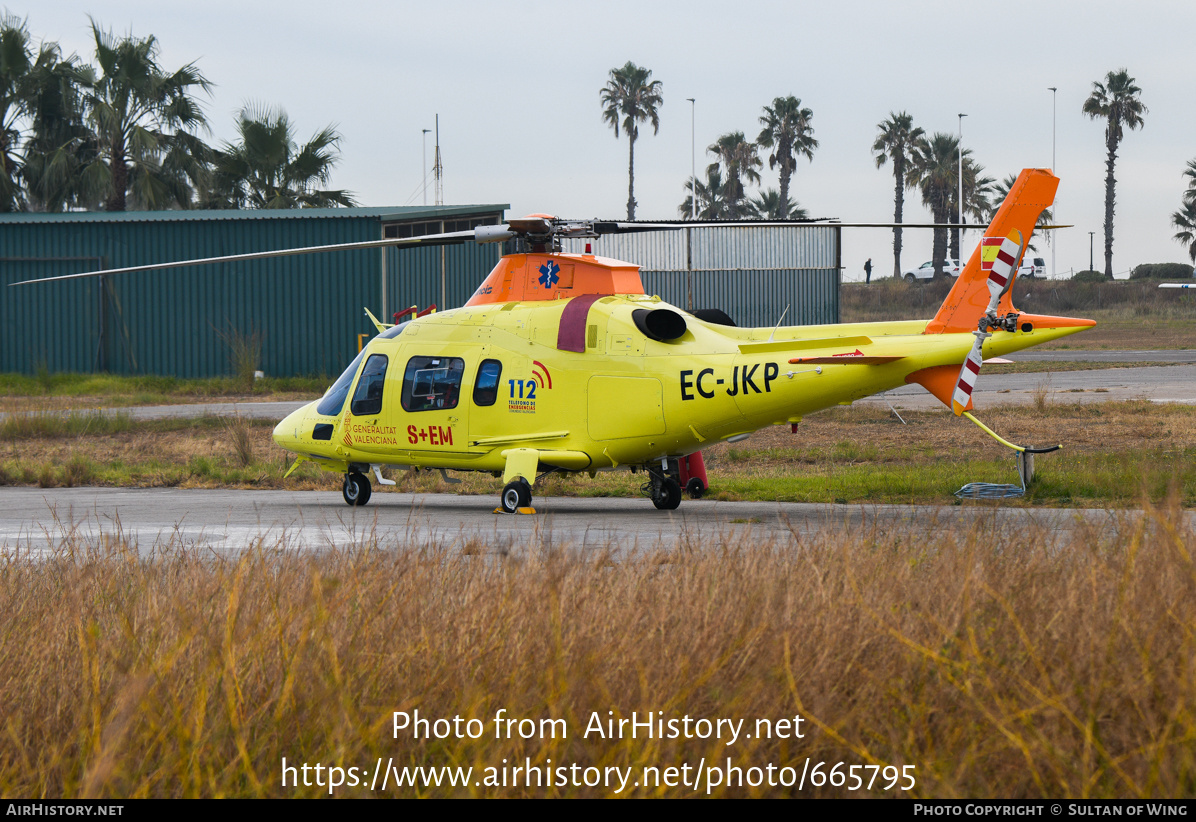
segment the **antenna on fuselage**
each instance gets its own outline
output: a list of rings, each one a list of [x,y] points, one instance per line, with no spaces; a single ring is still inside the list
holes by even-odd
[[[787,304],[779,319],[777,323],[774,327],[767,341],[769,342],[773,341],[775,334],[788,311],[789,305]]]
[[[443,171],[440,146],[439,141],[439,123],[438,112],[435,116],[435,127],[436,137],[434,157],[434,182],[435,205],[440,206],[444,204],[442,175]]]

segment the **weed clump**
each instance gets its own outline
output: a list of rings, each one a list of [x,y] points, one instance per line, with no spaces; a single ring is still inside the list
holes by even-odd
[[[220,417],[221,421],[231,444],[238,463],[243,468],[251,465],[254,460],[253,441],[251,435],[251,430],[247,420],[237,413],[231,417]]]
[[[227,330],[216,330],[217,335],[228,349],[230,363],[235,381],[245,393],[250,393],[254,390],[256,374],[260,366],[264,334],[257,330],[244,331],[230,326]]]

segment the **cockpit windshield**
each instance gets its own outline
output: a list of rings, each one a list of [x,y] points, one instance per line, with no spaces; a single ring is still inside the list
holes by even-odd
[[[317,413],[327,416],[338,416],[342,408],[349,391],[351,384],[365,354],[364,349],[351,363],[331,387],[317,406]]]

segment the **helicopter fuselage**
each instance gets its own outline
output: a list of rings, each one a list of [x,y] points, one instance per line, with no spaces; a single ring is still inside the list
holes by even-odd
[[[912,374],[937,367],[956,368],[974,341],[972,333],[924,334],[928,320],[748,329],[708,323],[648,295],[597,297],[580,316],[566,310],[570,300],[466,306],[404,323],[373,339],[325,398],[295,411],[274,429],[277,444],[330,470],[342,473],[374,466],[408,466],[501,473],[506,480],[533,470],[594,471],[671,460],[776,423],[796,423],[806,414],[903,385]],[[1083,330],[1070,326],[995,333],[984,345],[985,355],[996,356]],[[671,311],[684,319],[684,332],[670,340],[651,339],[635,324],[633,311]],[[565,334],[574,334],[581,350],[561,349]],[[512,470],[513,454],[522,462]]]

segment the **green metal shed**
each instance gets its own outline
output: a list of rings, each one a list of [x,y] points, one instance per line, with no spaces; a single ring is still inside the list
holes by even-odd
[[[220,335],[233,331],[262,334],[261,369],[271,376],[335,374],[357,353],[357,334],[375,331],[361,309],[368,307],[382,319],[408,305],[461,306],[499,259],[499,246],[467,244],[436,248],[344,251],[134,273],[8,288],[9,283],[77,272],[307,246],[335,244],[467,229],[480,224],[502,223],[507,204],[235,211],[181,211],[44,214],[0,214],[0,371],[32,373],[38,370],[129,373],[200,377],[230,373],[229,352]]]

